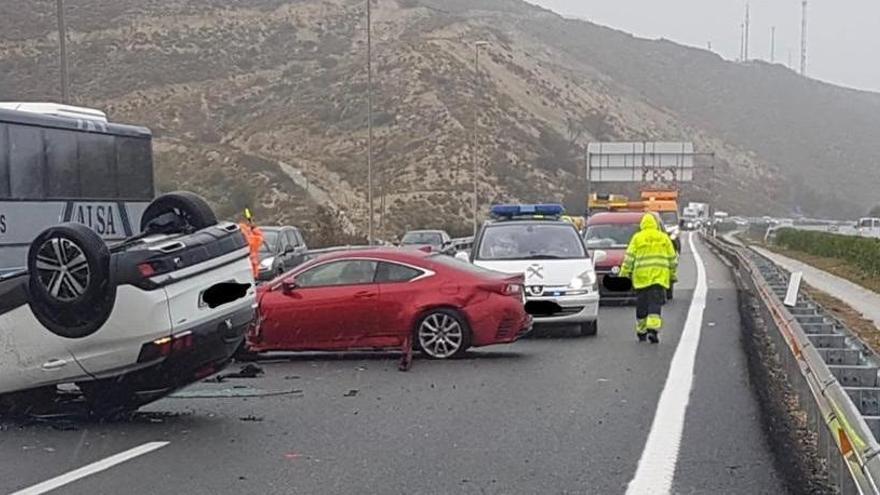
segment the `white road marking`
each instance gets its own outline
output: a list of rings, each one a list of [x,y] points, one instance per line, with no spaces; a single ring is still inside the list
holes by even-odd
[[[114,466],[163,447],[171,442],[150,442],[134,448],[93,463],[30,487],[13,493],[12,495],[40,495],[51,491],[86,477],[108,469]]]
[[[707,286],[706,271],[701,257],[694,244],[694,235],[689,234],[689,245],[695,259],[697,271],[697,282],[680,341],[673,357],[665,384],[661,394],[645,447],[639,462],[635,476],[629,484],[626,495],[659,494],[667,494],[671,491],[679,453],[686,412],[693,384],[695,359],[701,332],[703,316],[706,304]]]

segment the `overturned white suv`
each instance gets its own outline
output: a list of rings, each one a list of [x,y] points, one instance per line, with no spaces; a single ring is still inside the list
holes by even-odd
[[[107,245],[96,233],[81,224],[67,223],[45,229],[29,246],[27,270],[0,276],[0,415],[50,412],[58,401],[57,385],[76,384],[90,413],[100,416],[133,410],[190,383],[219,371],[228,363],[255,316],[255,290],[246,240],[235,223],[219,223],[205,200],[191,193],[179,192],[160,196],[149,205],[141,220],[141,234],[114,245]]]

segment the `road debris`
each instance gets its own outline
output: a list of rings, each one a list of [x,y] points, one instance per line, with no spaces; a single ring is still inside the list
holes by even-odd
[[[238,372],[227,373],[218,375],[203,381],[207,383],[221,383],[230,378],[256,378],[265,374],[265,371],[260,367],[253,364],[248,364],[240,368]]]
[[[354,397],[358,395],[359,391],[356,389],[352,389],[347,392],[348,393],[343,394],[343,397]]]
[[[303,390],[297,389],[269,391],[250,387],[244,388],[204,389],[187,389],[176,392],[168,396],[168,398],[175,399],[207,399],[230,398],[265,397],[285,395],[290,395],[301,394]]]
[[[259,417],[252,415],[247,415],[249,416],[240,417],[239,419],[240,421],[251,422],[261,422],[265,419],[263,417]]]

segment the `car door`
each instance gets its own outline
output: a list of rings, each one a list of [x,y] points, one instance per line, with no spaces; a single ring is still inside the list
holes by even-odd
[[[377,267],[376,281],[379,286],[378,320],[375,332],[370,336],[370,340],[378,347],[399,345],[403,338],[413,330],[412,325],[418,306],[417,302],[422,295],[415,281],[433,273],[420,268],[383,260]]]
[[[305,259],[307,248],[301,232],[297,229],[292,229],[291,234],[295,241],[293,245],[294,249],[291,259],[291,267],[297,266],[303,263]]]
[[[375,330],[377,315],[378,286],[374,281],[377,262],[369,260],[349,259],[328,262],[312,267],[296,276],[296,287],[286,293],[280,289],[266,295],[261,307],[263,320],[261,330],[264,341],[273,348],[297,350],[328,350],[355,347],[358,342]]]
[[[279,269],[283,272],[289,271],[292,267],[290,261],[290,257],[293,250],[291,240],[290,231],[284,230],[279,234],[278,262]]]

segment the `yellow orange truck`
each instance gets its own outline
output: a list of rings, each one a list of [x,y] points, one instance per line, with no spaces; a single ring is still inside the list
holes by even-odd
[[[680,234],[678,202],[679,192],[672,190],[646,189],[641,192],[639,201],[632,201],[624,195],[609,194],[605,195],[593,194],[588,198],[588,211],[592,212],[601,211],[639,211],[654,212],[659,216],[666,231],[669,235],[677,251],[680,251]]]

